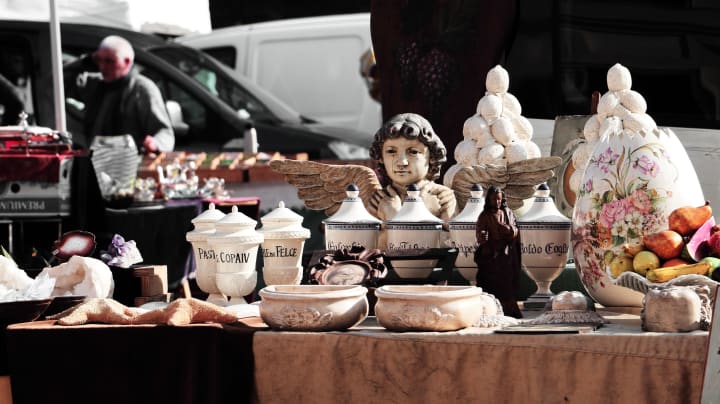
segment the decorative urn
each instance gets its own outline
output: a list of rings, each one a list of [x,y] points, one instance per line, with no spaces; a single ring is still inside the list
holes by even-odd
[[[285,285],[300,284],[303,273],[301,262],[304,244],[305,240],[310,237],[310,230],[301,226],[303,218],[302,216],[285,207],[284,202],[280,201],[277,208],[261,218],[263,226],[259,231],[264,237],[261,249],[263,260],[263,278],[266,285]]]
[[[217,286],[215,278],[216,270],[216,252],[208,245],[208,238],[215,233],[215,223],[225,217],[225,213],[215,208],[215,203],[210,203],[208,210],[203,212],[191,221],[194,225],[194,229],[186,234],[186,240],[192,244],[194,256],[197,268],[196,273],[197,284],[202,291],[209,293],[207,301],[223,306],[227,304],[227,298],[220,291]]]
[[[382,221],[371,215],[366,209],[359,195],[359,188],[354,184],[347,186],[346,196],[336,213],[323,221],[325,228],[325,245],[327,250],[340,250],[345,249],[349,250],[355,246],[361,246],[371,250],[377,247],[380,228]]]
[[[393,250],[420,250],[440,247],[443,221],[429,211],[420,195],[417,185],[413,184],[408,187],[407,195],[401,208],[395,216],[386,222],[387,250],[390,254]],[[429,260],[391,260],[392,266],[398,276],[402,278],[424,278],[429,276],[437,263],[437,259]]]
[[[550,195],[549,187],[545,184],[541,184],[536,191],[534,201],[526,214],[518,218],[517,223],[520,234],[521,246],[521,261],[523,270],[537,285],[537,291],[524,302],[524,308],[529,309],[542,309],[554,294],[550,291],[550,285],[562,272],[566,265],[570,249],[570,242],[572,222],[558,211]]]
[[[643,97],[631,88],[632,81],[630,73],[623,65],[615,64],[607,73],[608,91],[600,98],[596,114],[589,118],[584,128],[587,145],[574,151],[573,159],[583,160],[584,170],[575,183],[571,177],[571,185],[577,188],[572,221],[573,256],[579,276],[589,295],[604,306],[627,306],[642,307],[643,293],[616,284],[607,271],[612,270],[612,261],[623,255],[623,244],[641,242],[643,236],[667,229],[669,213],[680,206],[701,206],[705,201],[697,175],[685,149],[675,134],[667,128],[658,128],[653,119],[646,113],[647,105]]]
[[[448,223],[450,238],[454,247],[458,249],[458,253],[455,265],[461,275],[472,285],[476,285],[477,266],[474,261],[474,254],[477,248],[476,227],[477,220],[484,207],[483,190],[479,184],[474,184],[471,190],[471,196],[467,201],[465,207],[458,215],[451,219]]]
[[[246,303],[243,297],[251,294],[254,290],[257,283],[257,276],[256,265],[258,249],[263,240],[263,235],[254,230],[257,222],[238,211],[237,206],[233,206],[232,211],[215,224],[216,233],[207,238],[209,245],[216,253],[216,282],[219,290],[230,298],[230,305]]]

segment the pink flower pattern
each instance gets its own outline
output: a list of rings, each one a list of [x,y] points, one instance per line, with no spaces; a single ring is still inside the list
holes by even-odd
[[[594,166],[605,175],[586,180],[578,194],[578,200],[582,197],[589,198],[593,207],[573,218],[576,223],[573,229],[573,251],[583,283],[587,286],[600,283],[601,287],[607,286],[601,281],[605,275],[604,252],[610,249],[618,249],[627,242],[640,240],[643,234],[657,231],[667,225],[667,219],[664,214],[664,204],[671,193],[649,187],[650,180],[657,177],[663,162],[672,165],[664,148],[658,144],[645,144],[633,150],[621,149],[619,153],[614,152],[610,147],[590,160],[589,164]],[[612,227],[623,229],[620,233],[610,233]]]

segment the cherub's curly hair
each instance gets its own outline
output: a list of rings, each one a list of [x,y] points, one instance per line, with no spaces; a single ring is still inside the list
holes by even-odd
[[[373,143],[370,149],[370,155],[373,160],[377,161],[379,173],[384,182],[388,180],[386,169],[382,161],[382,150],[384,142],[388,139],[395,138],[402,136],[408,139],[416,139],[428,147],[429,151],[429,168],[426,179],[434,181],[440,177],[440,171],[442,166],[447,160],[447,153],[444,144],[434,131],[429,121],[417,114],[411,113],[405,113],[396,115],[388,120],[375,134]]]

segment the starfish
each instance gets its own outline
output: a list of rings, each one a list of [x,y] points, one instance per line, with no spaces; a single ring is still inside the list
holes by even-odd
[[[185,325],[192,323],[214,322],[219,323],[232,323],[238,321],[238,317],[225,309],[214,304],[194,298],[184,298],[174,300],[165,308],[153,310],[139,315],[133,320],[133,324],[162,323],[173,326]]]
[[[101,298],[91,298],[78,305],[62,312],[48,317],[48,319],[58,319],[58,324],[69,326],[97,322],[116,324],[130,324],[136,314],[129,308],[113,299]]]
[[[219,306],[194,298],[184,298],[174,300],[164,308],[152,310],[141,314],[112,299],[102,298],[92,298],[79,305],[47,318],[55,319],[59,325],[80,325],[88,323],[127,324],[163,324],[175,326],[206,322],[231,323],[238,321],[238,317],[234,314]]]

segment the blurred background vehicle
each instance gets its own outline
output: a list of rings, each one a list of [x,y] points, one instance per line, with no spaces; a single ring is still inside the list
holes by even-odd
[[[361,159],[367,157],[371,136],[360,132],[321,124],[303,116],[267,92],[223,66],[211,57],[191,48],[177,44],[169,44],[158,36],[116,28],[79,24],[61,24],[62,50],[67,72],[71,73],[78,58],[93,51],[102,38],[111,34],[123,36],[131,42],[135,50],[135,68],[155,81],[169,105],[176,130],[176,149],[192,151],[238,150],[242,148],[242,136],[246,123],[251,122],[258,132],[259,151],[287,153],[307,152],[311,159]],[[48,22],[0,21],[0,54],[4,49],[23,48],[29,61],[35,124],[52,127],[54,120]],[[67,99],[68,129],[79,140],[83,139],[82,128],[84,105],[72,99]],[[66,86],[75,84],[76,76],[66,74],[65,80]]]
[[[204,34],[191,34],[175,38],[176,42],[201,49],[270,92],[304,115],[325,123],[359,130],[373,135],[381,125],[381,104],[371,98],[360,73],[360,58],[372,45],[370,33],[370,13],[351,14],[290,19],[219,28]]]

